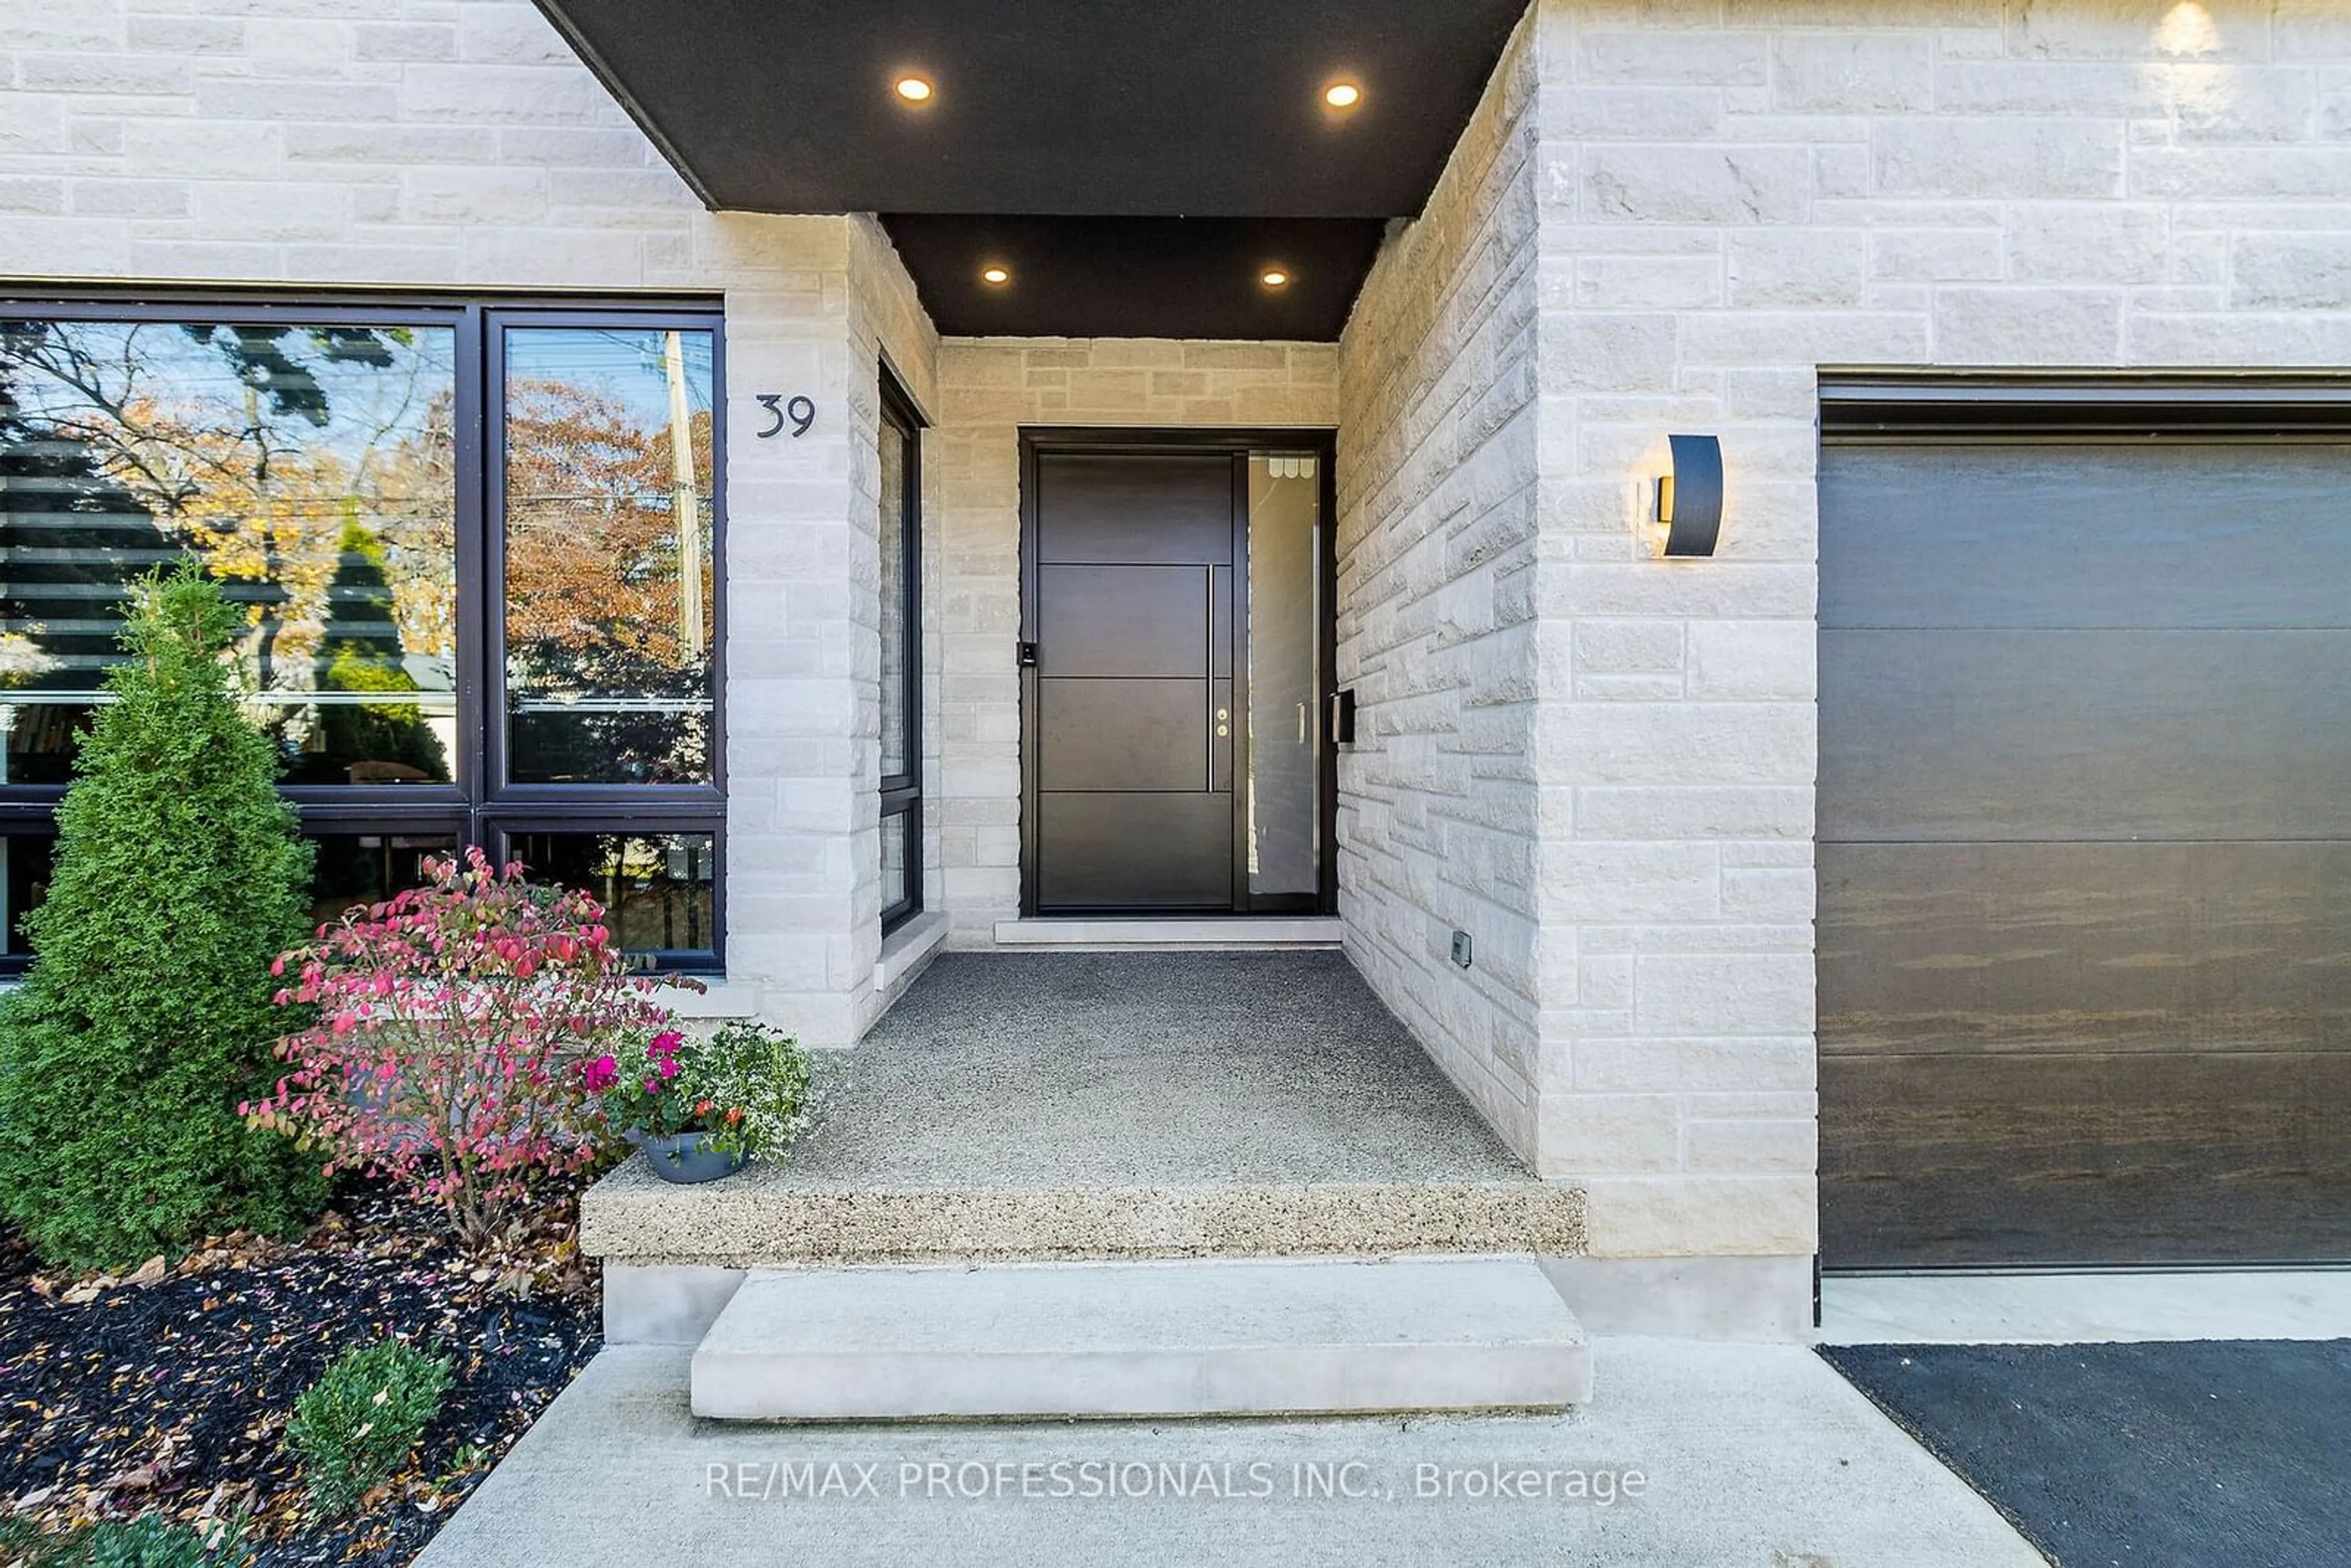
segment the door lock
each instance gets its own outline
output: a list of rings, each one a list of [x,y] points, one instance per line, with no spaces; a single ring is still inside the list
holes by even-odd
[[[1219,706],[1215,711],[1215,736],[1219,738],[1226,738],[1229,737],[1229,708]]]

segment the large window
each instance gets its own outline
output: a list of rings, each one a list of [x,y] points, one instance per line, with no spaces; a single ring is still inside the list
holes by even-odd
[[[422,859],[472,842],[606,896],[629,945],[663,967],[712,967],[719,958],[720,737],[717,723],[720,322],[711,311],[242,303],[199,307],[0,304],[0,853],[5,855],[5,960],[22,961],[18,920],[47,888],[49,821],[111,663],[127,581],[183,553],[199,558],[247,617],[236,651],[253,717],[279,748],[285,788],[319,843],[316,902],[320,917],[414,883]]]
[[[882,385],[879,456],[882,799],[881,812],[883,926],[886,933],[921,909],[922,841],[919,562],[920,472],[918,423],[910,402],[885,372]]]

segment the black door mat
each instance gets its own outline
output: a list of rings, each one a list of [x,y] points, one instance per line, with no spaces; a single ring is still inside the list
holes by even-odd
[[[2230,1342],[2046,1345],[1865,1345],[1820,1347],[1823,1357],[2000,1511],[2059,1568],[2344,1568],[2351,1563],[2351,1342]]]

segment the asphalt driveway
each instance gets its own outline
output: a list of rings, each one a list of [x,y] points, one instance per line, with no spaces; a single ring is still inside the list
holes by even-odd
[[[2351,1340],[2149,1342],[2080,1344],[1873,1344],[1824,1346],[1820,1353],[1929,1451],[1950,1466],[2061,1568],[2151,1568],[2225,1563],[2233,1568],[2328,1568],[2351,1563]]]

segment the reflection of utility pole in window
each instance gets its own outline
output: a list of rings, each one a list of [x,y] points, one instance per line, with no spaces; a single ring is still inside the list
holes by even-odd
[[[679,632],[682,663],[691,663],[704,656],[705,639],[702,598],[704,569],[699,525],[699,503],[681,332],[674,329],[664,333],[664,355],[669,396],[673,471],[672,488],[674,515],[677,532],[679,571]]]

